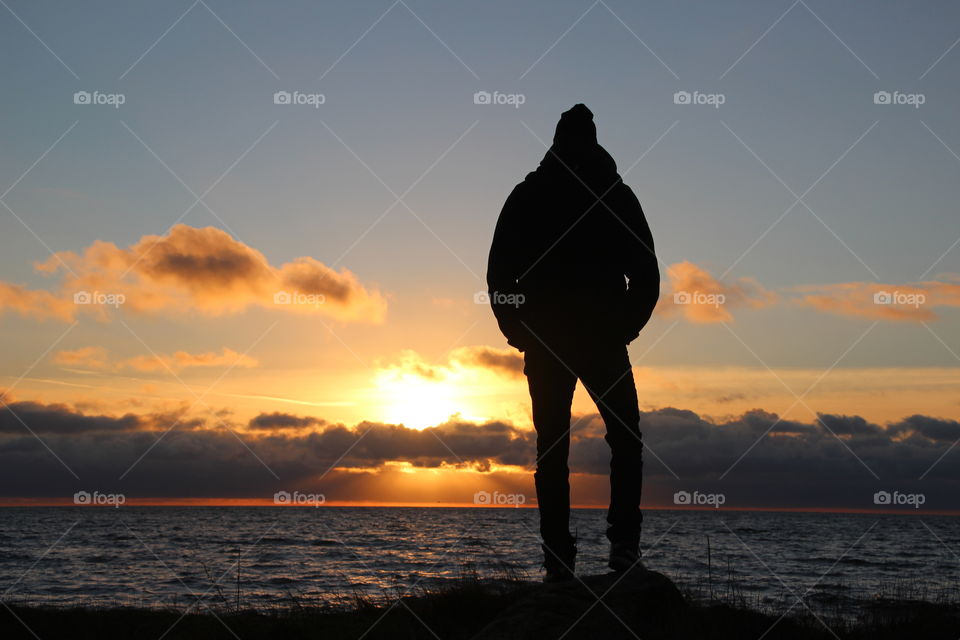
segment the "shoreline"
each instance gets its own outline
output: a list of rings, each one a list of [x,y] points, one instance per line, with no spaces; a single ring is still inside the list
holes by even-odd
[[[567,583],[547,585],[515,579],[487,580],[464,578],[444,587],[376,599],[355,594],[351,604],[344,606],[301,606],[295,601],[288,607],[257,611],[235,606],[230,594],[216,593],[211,601],[197,602],[185,608],[93,607],[32,606],[25,603],[6,603],[0,610],[0,633],[5,638],[125,638],[129,637],[200,638],[322,638],[332,640],[351,638],[443,638],[484,640],[488,638],[632,638],[678,640],[682,638],[766,638],[863,640],[904,638],[955,639],[960,625],[960,605],[896,599],[877,600],[854,618],[815,612],[798,603],[785,611],[763,611],[738,603],[702,601],[680,591],[668,577],[656,572],[636,570],[625,574],[586,575]]]

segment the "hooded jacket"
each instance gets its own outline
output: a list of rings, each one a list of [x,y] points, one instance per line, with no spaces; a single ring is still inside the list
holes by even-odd
[[[538,167],[514,188],[501,211],[489,256],[487,278],[491,306],[507,342],[522,351],[541,343],[554,350],[579,345],[595,340],[615,340],[625,344],[634,339],[650,318],[659,296],[660,277],[652,236],[640,204],[631,189],[621,181],[614,159],[597,143],[592,114],[582,103],[561,115],[553,143]]]

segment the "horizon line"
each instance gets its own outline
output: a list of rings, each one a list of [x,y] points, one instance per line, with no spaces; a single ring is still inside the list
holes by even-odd
[[[136,507],[265,507],[310,509],[315,508],[453,508],[498,509],[535,509],[537,504],[509,505],[492,505],[469,502],[395,502],[373,501],[327,501],[320,504],[277,504],[272,499],[258,498],[142,498],[127,500],[121,505],[107,504],[76,504],[72,498],[8,498],[0,498],[0,508],[63,507],[110,509]],[[662,505],[642,506],[643,511],[744,512],[819,513],[893,515],[927,515],[960,516],[960,510],[902,509],[881,509],[837,507],[769,507],[755,506],[725,507]],[[608,509],[607,504],[572,504],[571,509]]]

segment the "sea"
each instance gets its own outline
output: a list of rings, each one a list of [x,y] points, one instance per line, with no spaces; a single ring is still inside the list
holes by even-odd
[[[346,606],[360,598],[376,600],[434,589],[466,577],[495,581],[513,579],[539,580],[542,576],[537,510],[526,508],[357,507],[13,507],[0,509],[0,600],[30,605],[171,608],[213,606],[276,609],[304,606]],[[700,599],[737,600],[754,607],[841,608],[847,603],[889,598],[957,601],[960,570],[960,518],[950,516],[728,511],[645,510],[642,544],[645,565],[672,578],[683,589]],[[605,511],[598,509],[574,509],[571,526],[578,538],[578,574],[606,573]]]

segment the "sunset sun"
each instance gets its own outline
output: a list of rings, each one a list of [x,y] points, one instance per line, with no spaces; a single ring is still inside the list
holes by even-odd
[[[379,373],[376,382],[378,392],[383,400],[382,419],[386,422],[394,424],[402,424],[410,428],[421,429],[442,423],[452,415],[462,411],[462,404],[458,402],[458,388],[447,380],[431,380],[404,371],[390,370]]]

